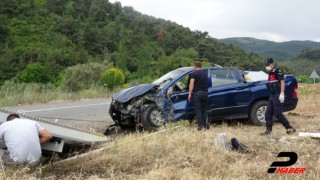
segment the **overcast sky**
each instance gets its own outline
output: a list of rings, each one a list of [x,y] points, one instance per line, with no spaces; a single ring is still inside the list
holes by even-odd
[[[111,2],[119,2],[124,6],[130,6],[141,13],[164,19],[173,21],[193,30],[207,31],[211,37],[217,38],[242,37],[251,37],[279,42],[294,40],[311,40],[320,42],[320,0],[108,0]]]

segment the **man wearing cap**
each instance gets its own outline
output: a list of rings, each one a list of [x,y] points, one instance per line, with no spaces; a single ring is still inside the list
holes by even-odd
[[[283,104],[285,100],[285,98],[284,94],[285,88],[284,75],[281,69],[277,67],[275,67],[275,64],[272,58],[267,58],[266,60],[265,67],[269,74],[267,87],[270,94],[265,114],[266,126],[266,131],[260,134],[263,135],[267,135],[271,134],[272,130],[272,124],[273,114],[277,119],[286,129],[287,134],[290,134],[295,132],[296,130],[292,127],[287,119],[283,114]]]

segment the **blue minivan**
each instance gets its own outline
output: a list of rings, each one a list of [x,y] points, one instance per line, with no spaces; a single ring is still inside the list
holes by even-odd
[[[194,119],[195,115],[192,103],[188,101],[188,89],[189,75],[194,69],[191,67],[184,67],[172,71],[164,75],[150,84],[143,84],[125,89],[114,95],[110,106],[109,113],[116,125],[123,127],[134,126],[138,126],[150,131],[156,130],[169,121],[176,121],[181,119],[190,120]],[[264,116],[269,95],[267,88],[267,79],[263,79],[256,81],[246,81],[245,76],[246,72],[240,70],[236,68],[208,67],[204,67],[203,69],[208,75],[209,94],[208,115],[210,121],[221,120],[248,119],[255,125],[265,125],[265,118]],[[294,76],[290,75],[285,75],[285,82],[286,86],[285,91],[285,96],[284,111],[289,111],[295,109],[298,101],[297,92],[298,84]]]

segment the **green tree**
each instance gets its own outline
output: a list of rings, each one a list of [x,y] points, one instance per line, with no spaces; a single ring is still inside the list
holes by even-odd
[[[61,15],[62,15],[65,9],[65,5],[67,4],[69,0],[47,0],[47,8],[49,12],[55,13]]]
[[[7,25],[6,26],[7,20],[6,16],[0,14],[0,46],[1,48],[1,43],[4,43],[9,33],[9,29]]]
[[[156,67],[153,72],[154,73],[158,76],[162,74],[166,73],[174,69],[180,68],[181,67],[185,67],[192,66],[195,60],[198,56],[198,54],[196,50],[191,48],[192,49],[179,49],[176,51],[170,56],[164,56],[158,59],[157,64],[156,62]]]
[[[121,42],[119,46],[119,50],[114,55],[115,62],[115,66],[116,66],[123,70],[124,71],[126,71],[127,70],[128,60],[130,58],[129,53],[127,48],[124,44],[124,43]]]
[[[30,64],[22,71],[17,74],[13,79],[14,82],[20,83],[24,82],[25,83],[29,83],[33,82],[38,83],[45,83],[54,82],[55,78],[52,72],[49,67],[46,67],[38,63],[33,63],[35,64]]]
[[[93,0],[91,4],[91,6],[89,12],[89,17],[96,22],[102,21],[102,22],[107,20],[107,19],[110,14],[112,7],[110,3],[106,0]]]

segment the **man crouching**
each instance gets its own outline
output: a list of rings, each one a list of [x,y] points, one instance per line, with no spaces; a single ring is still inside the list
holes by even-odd
[[[0,138],[5,141],[5,144],[7,148],[8,152],[2,151],[2,160],[5,164],[10,165],[17,165],[22,163],[26,163],[30,165],[36,164],[40,160],[41,154],[41,149],[40,144],[44,143],[50,140],[52,137],[51,133],[42,127],[36,122],[31,120],[24,119],[20,119],[19,115],[15,114],[11,114],[7,117],[7,121],[0,125]]]

